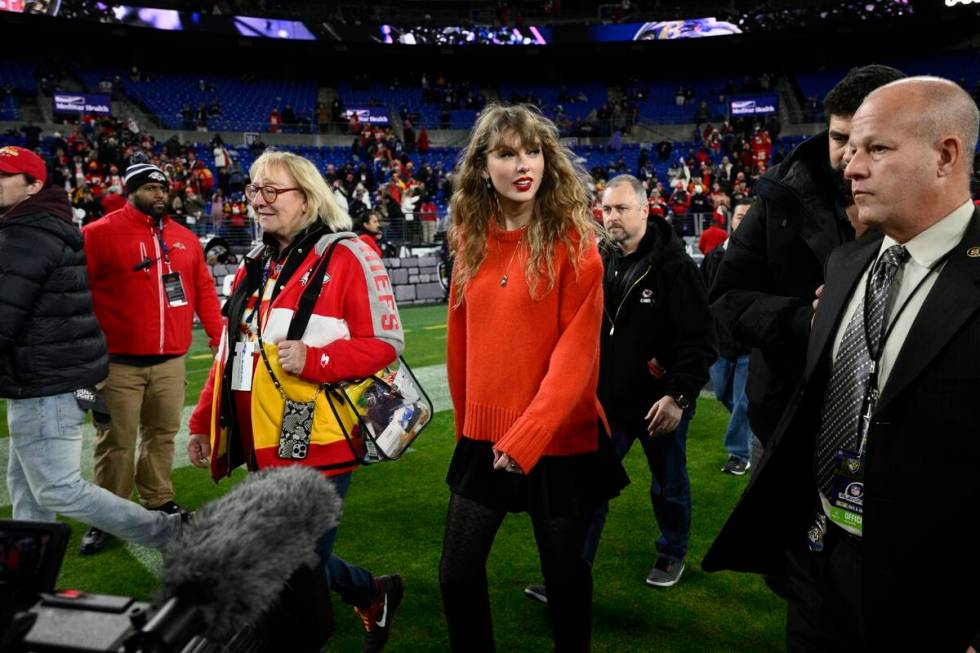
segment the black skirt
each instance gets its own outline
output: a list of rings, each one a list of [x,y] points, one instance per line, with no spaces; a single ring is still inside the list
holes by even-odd
[[[527,512],[537,517],[572,517],[591,514],[598,506],[615,497],[629,484],[629,479],[607,436],[597,430],[598,447],[596,451],[564,456],[542,456],[536,466],[527,475],[493,469],[493,443],[462,437],[457,444],[447,474],[447,482],[452,492],[487,506],[510,512]]]

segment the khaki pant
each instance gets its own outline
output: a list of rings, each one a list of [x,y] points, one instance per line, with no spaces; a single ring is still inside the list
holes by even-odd
[[[154,508],[174,499],[171,472],[174,456],[174,438],[180,426],[185,394],[185,358],[181,356],[156,365],[144,367],[110,363],[109,375],[102,392],[111,416],[111,424],[106,429],[97,429],[95,447],[95,480],[98,485],[127,500],[135,487],[144,506]],[[137,458],[136,445],[138,434],[140,442]]]
[[[422,234],[422,243],[429,243],[434,242],[437,231],[438,221],[431,221],[421,220]]]

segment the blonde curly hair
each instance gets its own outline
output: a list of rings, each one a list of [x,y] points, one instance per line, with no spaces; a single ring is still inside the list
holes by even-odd
[[[492,219],[501,219],[496,191],[488,188],[485,179],[488,154],[514,134],[524,147],[540,147],[544,158],[544,174],[534,200],[533,212],[524,237],[530,252],[524,272],[533,298],[542,297],[553,289],[555,284],[555,247],[561,241],[568,249],[569,257],[575,269],[599,232],[598,226],[591,214],[586,173],[574,164],[574,154],[560,144],[557,126],[531,105],[509,105],[489,104],[478,116],[466,148],[461,153],[456,164],[455,187],[451,202],[450,246],[455,256],[452,276],[458,303],[462,302],[466,285],[477,273],[487,254],[487,240]],[[538,282],[545,281],[544,292],[539,292]]]

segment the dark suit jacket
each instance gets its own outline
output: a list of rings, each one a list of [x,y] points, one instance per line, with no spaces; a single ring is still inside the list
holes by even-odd
[[[980,348],[980,249],[980,212],[975,211],[963,240],[953,251],[912,325],[877,405],[869,433],[865,479],[863,539],[865,624],[870,651],[892,646],[894,650],[965,651],[980,629]],[[724,569],[762,573],[781,573],[785,548],[801,544],[819,502],[814,477],[814,442],[829,371],[833,339],[859,277],[880,250],[881,234],[839,247],[828,260],[828,277],[810,337],[804,379],[783,417],[752,481],[702,563],[706,572]]]

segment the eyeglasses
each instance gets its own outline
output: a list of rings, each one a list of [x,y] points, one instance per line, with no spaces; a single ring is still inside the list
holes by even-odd
[[[244,193],[248,201],[253,201],[261,191],[263,199],[270,204],[274,203],[280,194],[292,191],[297,191],[301,189],[295,187],[291,188],[278,188],[271,186],[263,186],[261,187],[251,184],[244,187]]]

